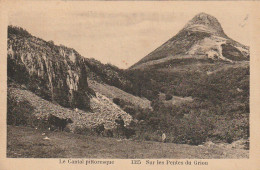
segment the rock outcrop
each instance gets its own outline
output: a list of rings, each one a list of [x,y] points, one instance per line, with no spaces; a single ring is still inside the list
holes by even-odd
[[[88,87],[87,78],[87,70],[84,61],[85,59],[81,56],[73,49],[61,45],[57,46],[52,42],[47,42],[31,35],[26,31],[21,28],[10,26],[8,28],[8,78],[13,80],[18,83],[23,84],[34,93],[45,99],[59,104],[66,107],[79,108],[85,110],[90,109],[89,103],[90,97],[96,94]]]

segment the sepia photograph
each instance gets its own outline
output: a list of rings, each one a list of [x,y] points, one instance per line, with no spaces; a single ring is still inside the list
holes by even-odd
[[[137,3],[121,3],[98,3],[94,5],[86,2],[68,3],[64,2],[46,3],[35,3],[16,4],[8,10],[6,31],[7,35],[7,84],[6,133],[6,158],[83,158],[106,159],[249,159],[250,144],[250,59],[250,37],[251,23],[250,6],[246,4],[220,5],[195,5],[163,3],[152,3],[142,6]]]

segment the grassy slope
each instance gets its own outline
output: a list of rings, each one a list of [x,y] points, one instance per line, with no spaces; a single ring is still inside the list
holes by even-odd
[[[7,157],[29,157],[36,158],[40,157],[51,158],[80,158],[78,157],[87,158],[210,158],[248,158],[249,154],[248,150],[235,149],[223,145],[203,146],[194,146],[179,144],[141,141],[121,140],[113,138],[104,138],[100,137],[79,135],[65,132],[54,132],[38,130],[26,127],[7,126]],[[47,140],[42,139],[47,136],[51,139]],[[47,134],[43,135],[42,136],[43,132]]]
[[[149,54],[143,58],[138,62],[129,68],[132,69],[139,65],[149,61],[156,60],[163,58],[165,58],[171,56],[175,56],[181,54],[183,55],[184,54],[192,47],[192,45],[201,40],[205,38],[210,36],[210,34],[203,32],[188,32],[184,30],[182,30],[176,35],[170,39],[162,45]]]
[[[119,98],[123,100],[136,106],[138,106],[142,108],[149,108],[150,106],[150,101],[145,98],[141,98],[137,96],[135,96],[120,89],[116,87],[112,86],[111,86],[107,84],[98,83],[98,82],[93,80],[89,80],[88,82],[90,87],[96,92],[100,93],[105,96],[112,100],[114,99],[112,98]]]
[[[169,140],[178,143],[189,143],[191,140],[194,145],[197,140],[199,144],[207,140],[227,142],[232,142],[241,139],[247,139],[249,135],[249,64],[247,61],[231,63],[223,62],[204,62],[200,61],[190,63],[190,60],[180,60],[155,67],[153,69],[141,72],[136,78],[136,82],[139,82],[141,90],[143,96],[147,95],[146,91],[156,90],[173,96],[173,100],[164,102],[167,104],[174,101],[175,96],[191,97],[194,101],[190,103],[185,103],[183,106],[178,104],[171,107],[162,108],[160,102],[152,102],[159,110],[147,115],[144,120],[144,124],[141,129],[140,136],[151,140],[158,139],[153,135],[153,131],[158,130],[163,130],[167,135]],[[176,115],[181,115],[176,117]],[[151,124],[154,126],[149,126]]]

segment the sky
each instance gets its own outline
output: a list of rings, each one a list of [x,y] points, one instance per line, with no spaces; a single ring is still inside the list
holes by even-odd
[[[26,2],[13,5],[8,14],[8,24],[23,27],[33,35],[48,41],[52,39],[57,46],[61,44],[73,48],[83,56],[89,58],[94,58],[104,63],[109,63],[117,66],[120,68],[128,68],[151,52],[176,34],[183,28],[185,24],[197,14],[203,12],[212,15],[218,19],[227,35],[231,38],[245,45],[250,45],[250,6],[242,2],[238,3],[232,2],[173,2],[166,1],[162,2],[97,2],[69,2],[65,1],[53,2]]]

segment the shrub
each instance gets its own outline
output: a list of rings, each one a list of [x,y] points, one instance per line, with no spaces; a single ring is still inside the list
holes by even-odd
[[[120,99],[118,98],[113,98],[113,102],[117,105],[120,105]]]
[[[146,134],[144,137],[144,138],[146,141],[150,141],[151,140],[150,135]]]
[[[148,117],[149,113],[144,111],[140,111],[135,115],[137,116],[135,116],[137,120],[146,120]]]
[[[54,45],[54,41],[52,40],[48,41],[49,44]]]
[[[97,135],[100,135],[104,132],[105,128],[103,123],[98,125],[94,128],[94,132],[95,131]]]
[[[128,139],[136,134],[135,130],[131,128],[125,128],[125,137]]]
[[[12,59],[12,58],[8,56],[7,61],[7,74],[8,78],[10,78],[16,81],[20,84],[27,84],[30,79],[29,80],[29,75],[28,71],[27,71],[25,66],[22,64],[15,64],[21,60],[19,57],[16,59]]]
[[[164,106],[164,103],[157,98],[158,99],[152,100],[151,105],[153,109],[153,110],[157,111],[161,109],[160,108]]]
[[[166,94],[165,100],[167,100],[167,101],[172,99],[174,97],[172,95],[168,94]]]
[[[86,135],[91,135],[89,136],[97,135],[95,131],[92,129],[88,127],[80,127],[76,126],[73,132],[77,134]]]
[[[8,37],[11,33],[12,34],[18,35],[26,37],[31,37],[31,34],[26,30],[20,27],[14,26],[10,25],[12,26],[8,26]]]
[[[213,139],[213,140],[226,142],[228,143],[232,143],[232,142],[243,138],[244,139],[250,138],[249,137],[249,116],[245,114],[244,115],[240,115],[240,116],[235,118],[227,119],[223,116],[222,115],[219,119],[215,120],[215,125],[214,123],[215,128],[211,131],[211,135]]]
[[[208,134],[208,127],[202,124],[200,120],[198,122],[197,120],[192,118],[193,119],[187,119],[182,121],[182,124],[178,127],[178,131],[177,132],[176,137],[174,140],[174,142],[179,143],[185,143],[193,145],[197,145],[201,144],[206,141]]]
[[[77,90],[79,91],[73,91],[73,103],[72,107],[81,109],[82,110],[89,111],[91,110],[90,103],[90,99],[87,93],[88,92],[86,92],[82,90]]]
[[[136,125],[135,130],[135,134],[134,139],[141,140],[146,140],[157,141],[161,141],[161,135],[160,131],[152,129],[153,128],[149,128],[149,124],[148,126],[146,125],[142,125],[138,124],[140,125]]]
[[[153,127],[156,128],[160,123],[160,118],[155,117],[151,117],[149,120],[149,124]]]
[[[105,129],[103,135],[105,137],[113,137],[114,135],[113,136],[113,131],[110,129]]]
[[[35,122],[37,119],[33,114],[34,108],[29,102],[25,100],[23,101],[17,101],[16,98],[8,94],[7,99],[7,124],[10,125],[14,125],[19,126],[17,125],[30,126],[34,126]]]
[[[123,109],[125,112],[133,116],[136,114],[136,109],[130,106],[126,105]]]

